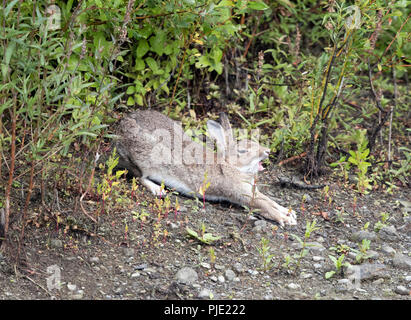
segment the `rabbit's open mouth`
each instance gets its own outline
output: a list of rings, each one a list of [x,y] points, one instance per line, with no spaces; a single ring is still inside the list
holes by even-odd
[[[262,166],[262,162],[260,160],[258,163],[258,171],[262,171],[266,169]]]

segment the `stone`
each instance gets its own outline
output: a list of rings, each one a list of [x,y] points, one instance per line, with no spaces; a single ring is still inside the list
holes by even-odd
[[[313,256],[312,258],[314,262],[317,262],[325,260],[325,258],[321,256]]]
[[[409,257],[400,253],[396,253],[393,259],[393,264],[396,268],[397,267],[405,269],[411,269],[411,257]]]
[[[346,272],[349,277],[347,278],[357,281],[367,280],[372,279],[384,277],[382,278],[388,278],[389,274],[387,271],[387,266],[383,264],[377,263],[365,263],[358,265],[352,265],[348,266]]]
[[[256,233],[262,232],[266,227],[267,226],[267,222],[264,220],[257,220],[256,222],[255,220],[253,231]]]
[[[233,281],[236,276],[236,275],[233,270],[229,269],[228,268],[225,272],[225,278],[229,281]]]
[[[149,266],[145,263],[138,265],[133,268],[136,270],[143,270],[147,268]]]
[[[214,295],[212,291],[207,288],[204,288],[199,292],[198,297],[200,299],[214,299]]]
[[[182,283],[187,285],[191,285],[197,281],[198,279],[198,275],[196,271],[190,267],[184,267],[178,271],[176,275],[176,278],[179,283]]]
[[[68,290],[73,291],[75,291],[77,288],[78,287],[74,284],[68,283],[67,286]]]
[[[125,256],[129,257],[134,256],[135,252],[134,248],[129,248],[125,247],[124,249],[123,247],[123,252]]]
[[[225,282],[225,280],[224,276],[220,275],[217,277],[218,281],[218,282],[223,283]]]
[[[236,262],[233,267],[236,272],[238,273],[242,273],[246,270],[245,269],[241,263],[237,262]]]
[[[291,283],[290,282],[287,286],[287,288],[292,290],[296,290],[300,288],[301,288],[299,284]]]
[[[385,254],[394,255],[396,252],[396,250],[388,245],[387,244],[383,244],[381,247],[381,249]]]
[[[82,290],[78,290],[77,293],[71,296],[73,300],[74,299],[75,300],[79,300],[83,298],[84,296],[84,291]]]
[[[411,295],[411,290],[408,289],[404,286],[400,285],[395,288],[394,292],[401,295]]]
[[[63,247],[63,243],[62,240],[58,239],[51,239],[50,242],[50,246],[53,248],[61,248]]]
[[[91,262],[89,263],[99,263],[100,259],[99,261],[99,257],[90,257],[89,261]]]
[[[202,262],[200,265],[204,268],[207,269],[211,269],[211,265],[210,264],[206,262]]]
[[[362,240],[366,239],[372,241],[376,240],[376,236],[375,232],[372,232],[364,230],[360,230],[360,231],[355,232],[350,235],[350,240],[356,242],[362,242]]]
[[[387,241],[395,241],[398,237],[398,233],[394,226],[390,225],[383,226],[380,230],[379,233],[380,238]]]

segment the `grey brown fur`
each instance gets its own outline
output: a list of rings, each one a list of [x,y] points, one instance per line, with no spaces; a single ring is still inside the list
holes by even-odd
[[[289,224],[296,224],[296,216],[294,211],[284,208],[260,192],[254,184],[254,176],[257,172],[259,162],[267,158],[269,150],[250,140],[244,140],[237,144],[232,137],[231,127],[225,114],[220,115],[220,124],[210,119],[207,124],[209,134],[216,142],[218,149],[216,154],[211,149],[193,141],[183,130],[181,124],[156,111],[148,110],[139,110],[125,116],[119,123],[117,134],[120,138],[114,143],[120,156],[120,165],[136,176],[140,177],[141,181],[153,194],[160,195],[162,191],[159,185],[163,182],[167,187],[189,196],[200,196],[199,190],[205,181],[205,174],[210,185],[205,194],[206,200],[224,200],[234,203],[260,209],[259,214],[266,218],[277,221],[280,225]]]

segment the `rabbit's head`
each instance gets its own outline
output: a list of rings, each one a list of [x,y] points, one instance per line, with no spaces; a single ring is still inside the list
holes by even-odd
[[[243,139],[239,141],[234,140],[232,130],[228,118],[225,113],[220,113],[220,123],[210,120],[207,123],[208,132],[215,141],[217,145],[217,151],[220,157],[225,161],[238,168],[241,172],[254,174],[264,169],[260,163],[269,156],[270,149],[263,147],[258,143],[249,139]]]

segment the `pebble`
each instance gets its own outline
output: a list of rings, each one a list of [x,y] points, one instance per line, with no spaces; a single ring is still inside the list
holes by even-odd
[[[217,282],[218,281],[217,277],[213,275],[214,276],[210,276],[210,280],[214,282]]]
[[[296,290],[300,288],[301,288],[299,284],[291,283],[290,282],[287,286],[287,288],[292,290]]]
[[[67,286],[68,290],[73,291],[75,291],[77,288],[78,287],[74,284],[68,283]]]
[[[78,300],[82,299],[84,295],[84,291],[82,290],[78,290],[77,293],[71,296],[72,298],[73,299]]]
[[[233,267],[236,272],[239,273],[243,273],[245,270],[242,264],[238,262],[236,262]]]
[[[317,262],[325,260],[325,258],[321,256],[314,256],[312,257],[313,261]]]
[[[308,251],[314,252],[317,254],[318,254],[322,252],[326,249],[320,242],[307,242],[306,245],[306,249],[310,250]],[[296,249],[299,250],[301,250],[303,245],[298,242],[291,245]]]
[[[354,233],[350,235],[350,240],[356,242],[362,242],[362,240],[367,239],[371,241],[373,241],[376,239],[376,235],[375,232],[372,232],[364,230],[359,230],[361,231],[354,232]]]
[[[92,257],[89,259],[90,263],[99,263],[100,259],[99,261],[99,257]]]
[[[365,264],[357,265],[351,265],[347,268],[346,272],[350,279],[353,279],[358,281],[371,279],[379,277],[389,277],[389,274],[387,272],[387,266],[383,264],[377,263],[363,263]]]
[[[386,244],[383,244],[381,248],[382,251],[386,254],[392,255],[396,253],[395,249]]]
[[[225,280],[224,276],[220,275],[219,275],[217,279],[218,279],[218,282],[223,283],[225,282]]]
[[[252,270],[250,269],[249,268],[248,273],[254,276],[259,274],[260,273],[256,270]]]
[[[140,276],[140,273],[137,271],[131,274],[131,278],[136,278]]]
[[[198,297],[200,299],[213,299],[214,297],[214,295],[212,291],[207,288],[204,288],[199,292]]]
[[[405,279],[406,282],[409,283],[411,282],[411,276],[406,276]]]
[[[200,265],[204,268],[209,269],[211,268],[211,265],[210,264],[206,262],[202,262]]]
[[[233,281],[235,279],[236,275],[233,270],[229,269],[228,268],[225,272],[225,277],[226,277],[228,281]]]
[[[398,236],[397,230],[396,230],[394,226],[390,225],[386,226],[384,226],[380,229],[379,234],[381,239],[388,241],[393,241],[397,240]]]
[[[129,257],[134,256],[135,252],[134,248],[129,248],[125,247],[127,248],[123,248],[123,252],[125,256]]]
[[[149,266],[145,263],[138,265],[133,268],[136,270],[143,270],[147,268]]]
[[[307,193],[306,192],[303,196],[303,200],[304,198],[306,203],[311,203],[313,202],[313,198]]]
[[[411,269],[411,257],[409,257],[400,253],[396,253],[393,259],[393,265],[400,268],[407,269]]]
[[[380,278],[374,281],[373,282],[374,285],[379,285],[383,283],[384,283],[384,279],[382,278]]]
[[[257,233],[261,232],[266,228],[267,224],[268,223],[264,220],[259,220],[255,221],[254,225],[253,232]]]
[[[51,239],[50,242],[50,246],[54,248],[61,248],[63,247],[63,243],[62,240],[58,239]]]
[[[190,285],[197,281],[198,279],[198,275],[196,271],[190,267],[184,267],[178,271],[176,275],[176,278],[178,282],[185,284]]]
[[[400,285],[395,288],[394,292],[401,295],[411,295],[411,290],[408,289],[404,286]]]
[[[323,267],[322,264],[318,263],[314,263],[313,265],[314,269],[318,269],[317,270],[322,268]]]

